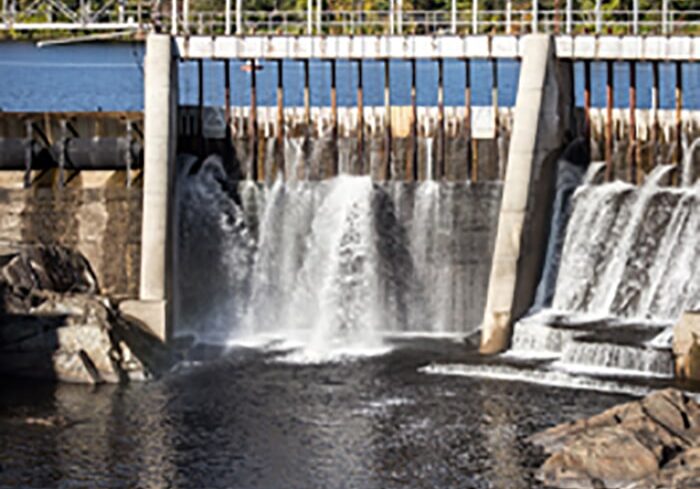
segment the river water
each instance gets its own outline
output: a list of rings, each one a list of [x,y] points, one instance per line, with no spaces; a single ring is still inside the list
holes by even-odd
[[[531,473],[544,457],[524,441],[528,435],[557,423],[592,414],[627,399],[623,396],[537,386],[521,383],[421,374],[417,368],[431,362],[465,361],[470,355],[461,341],[425,339],[397,340],[389,354],[350,361],[318,364],[288,363],[283,352],[236,349],[205,365],[179,371],[153,383],[98,387],[0,382],[0,487],[137,487],[281,489],[288,488],[498,488],[521,489],[537,487]],[[219,354],[201,348],[198,358]]]

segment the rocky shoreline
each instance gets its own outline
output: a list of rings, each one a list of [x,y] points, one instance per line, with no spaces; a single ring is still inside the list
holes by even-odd
[[[60,246],[28,246],[0,249],[0,374],[79,383],[113,383],[152,378],[170,364],[170,352],[160,341],[139,325],[124,318],[109,298],[100,294],[99,284],[87,260],[79,253]]]
[[[535,445],[543,448],[548,457],[537,473],[537,478],[547,487],[566,489],[649,489],[666,488],[673,489],[700,488],[700,405],[680,391],[673,388],[655,392],[640,400],[616,406],[590,418],[556,426],[530,437],[529,441]]]

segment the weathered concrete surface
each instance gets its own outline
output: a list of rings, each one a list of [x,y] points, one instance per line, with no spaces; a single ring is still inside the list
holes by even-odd
[[[148,311],[154,307],[160,312],[156,314],[149,313],[141,319],[155,335],[164,340],[170,335],[169,301],[172,297],[172,217],[177,130],[177,107],[178,99],[177,66],[173,61],[174,51],[171,36],[159,34],[150,34],[147,39],[144,67],[145,104],[144,115],[144,138],[146,142],[144,159],[143,214],[141,246],[141,264],[139,298],[149,304]],[[158,317],[165,320],[156,321]]]
[[[141,190],[137,187],[125,188],[123,184],[104,182],[106,186],[99,188],[82,188],[71,181],[68,187],[61,190],[56,188],[42,187],[23,189],[0,187],[0,242],[11,245],[62,245],[82,253],[89,261],[102,288],[102,292],[118,299],[137,296],[140,258],[141,208]]]
[[[541,446],[549,457],[538,472],[538,476],[546,485],[563,489],[650,488],[676,488],[697,487],[700,483],[700,405],[677,390],[669,389],[655,392],[641,400],[619,405],[591,418],[560,425],[532,436],[529,440],[536,445]]]
[[[674,327],[673,334],[673,351],[675,359],[675,372],[677,377],[696,380],[700,380],[700,311],[689,312],[684,313],[678,322]]]
[[[510,149],[489,286],[487,303],[482,330],[481,352],[487,354],[497,353],[508,347],[513,323],[527,310],[534,296],[546,248],[545,244],[555,176],[555,163],[566,141],[571,135],[567,133],[572,125],[572,65],[556,61],[552,39],[545,35],[534,35],[526,38]]]

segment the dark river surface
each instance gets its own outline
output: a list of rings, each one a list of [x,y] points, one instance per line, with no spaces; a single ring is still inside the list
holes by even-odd
[[[143,110],[143,63],[144,47],[142,43],[96,43],[53,46],[38,48],[33,44],[24,42],[0,42],[0,109],[6,111],[44,111]],[[437,102],[437,62],[421,59],[417,64],[417,103],[422,106],[435,106]],[[464,106],[464,62],[447,59],[444,65],[445,100],[446,106]],[[313,59],[310,65],[311,104],[315,106],[330,106],[330,64]],[[382,63],[370,60],[364,62],[364,103],[368,106],[383,106],[384,68]],[[514,106],[519,74],[519,61],[504,59],[498,61],[499,105]],[[410,62],[396,59],[390,66],[391,104],[396,105],[410,105]],[[473,106],[491,106],[492,67],[486,60],[474,60],[472,64]],[[300,61],[286,60],[284,64],[284,85],[285,105],[292,107],[303,106],[303,66]],[[356,105],[357,68],[355,63],[340,59],[337,65],[338,103],[340,107]],[[206,105],[224,105],[224,76],[222,62],[204,62],[204,92]],[[684,63],[682,71],[684,92],[684,108],[700,109],[700,63]],[[263,63],[257,79],[259,106],[272,106],[276,104],[277,67],[274,63]],[[248,106],[250,98],[250,74],[241,70],[241,63],[231,62],[232,102],[233,106]],[[196,62],[184,62],[180,68],[180,101],[184,104],[196,104],[198,91]],[[660,63],[660,108],[674,108],[675,69],[672,63]],[[615,107],[629,107],[629,64],[616,62],[614,70],[615,88]],[[637,62],[637,107],[648,108],[651,103],[651,64]],[[604,63],[592,63],[592,106],[604,107],[606,69]],[[577,105],[583,105],[583,65],[576,62],[575,75]]]
[[[173,488],[309,489],[314,488],[537,488],[531,474],[543,456],[524,440],[528,435],[554,424],[593,414],[627,399],[623,396],[524,384],[418,373],[418,367],[434,361],[456,361],[465,358],[465,344],[450,340],[401,340],[390,354],[344,362],[317,364],[292,364],[281,361],[281,354],[254,350],[233,350],[213,361],[171,373],[154,382],[121,386],[57,385],[4,380],[0,385],[0,487]]]

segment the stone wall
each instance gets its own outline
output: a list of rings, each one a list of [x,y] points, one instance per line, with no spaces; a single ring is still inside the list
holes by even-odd
[[[0,187],[0,243],[13,245],[36,244],[58,244],[80,251],[89,261],[98,279],[102,293],[117,298],[137,297],[138,292],[140,253],[141,206],[142,190],[136,186],[127,189],[123,184],[93,188],[67,187],[63,189],[52,187],[38,187],[30,189]]]

